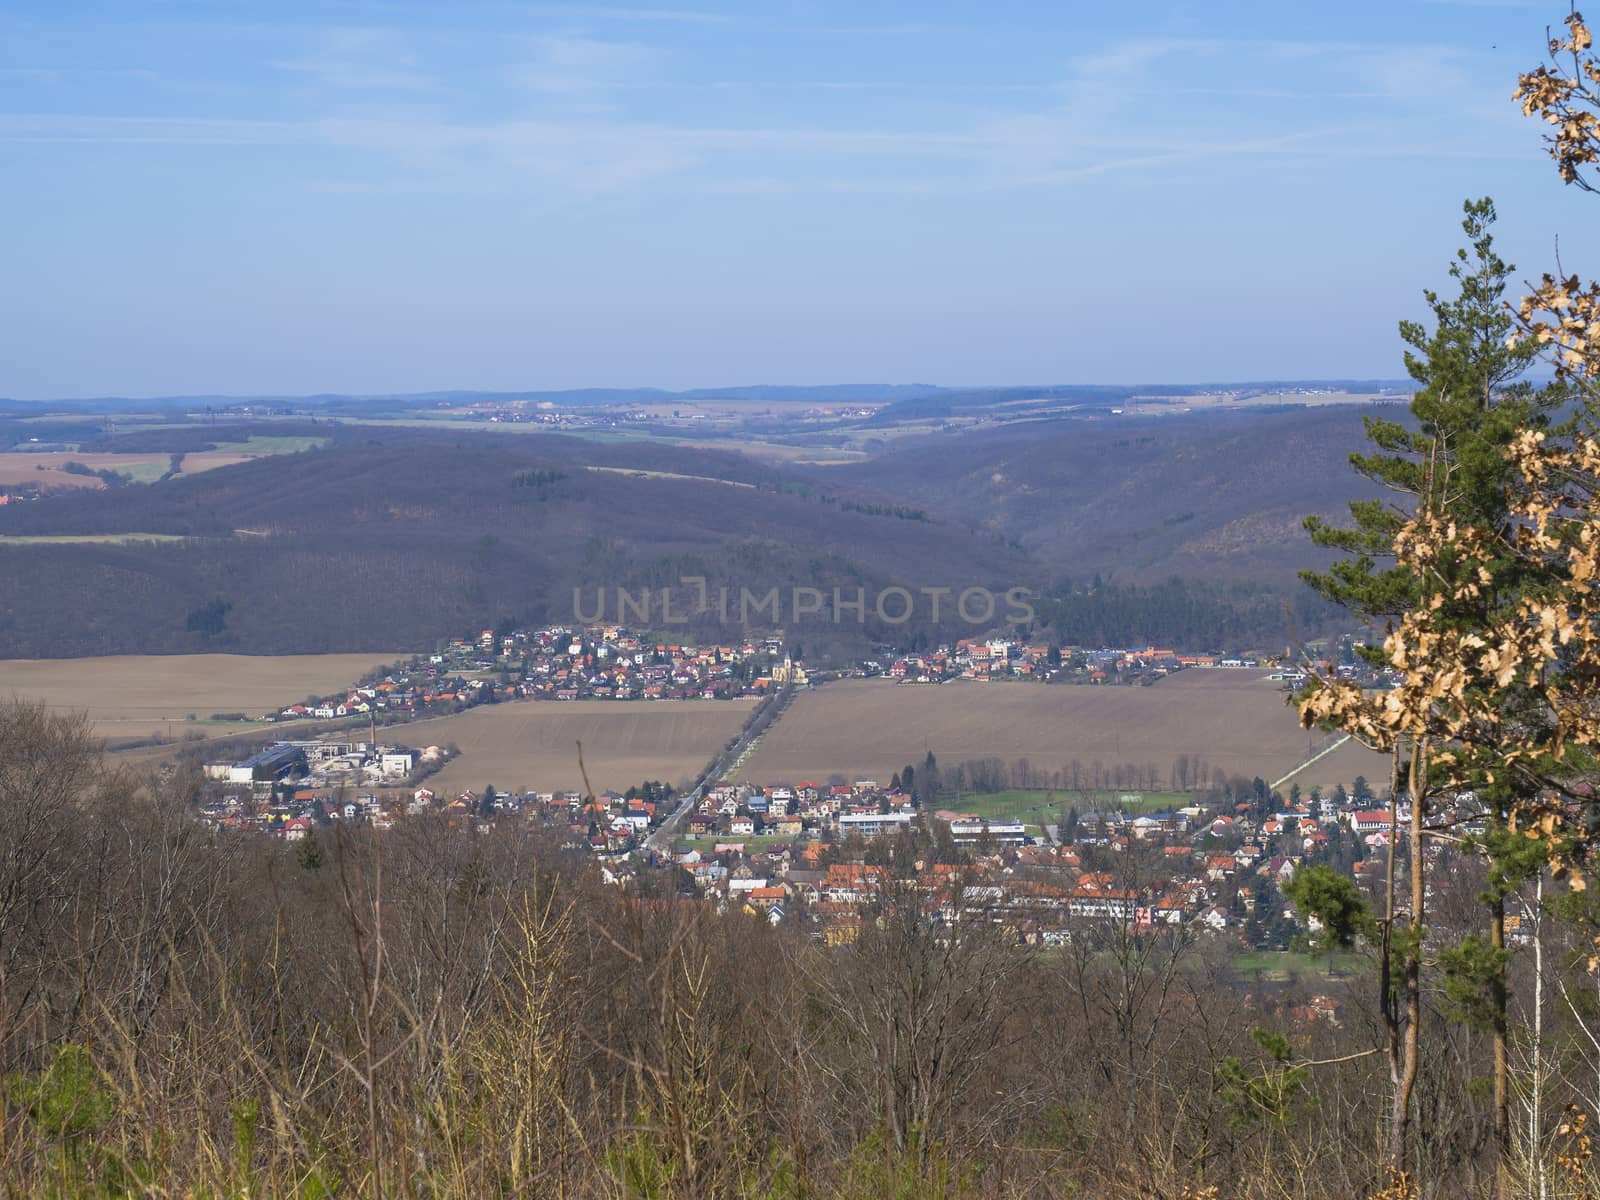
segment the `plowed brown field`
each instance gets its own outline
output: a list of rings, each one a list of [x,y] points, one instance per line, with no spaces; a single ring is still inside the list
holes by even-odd
[[[577,744],[581,741],[589,780],[595,790],[622,790],[651,778],[676,785],[688,782],[741,727],[755,701],[740,699],[723,701],[529,701],[480,706],[459,715],[415,722],[396,728],[394,736],[413,746],[457,744],[463,754],[426,783],[440,795],[492,786],[502,791],[581,789]]]
[[[239,726],[206,726],[203,721],[213,713],[242,712],[254,716],[353,684],[367,671],[402,655],[346,654],[287,656],[200,655],[128,656],[49,660],[0,660],[0,700],[15,696],[43,700],[56,709],[86,709],[98,733],[114,746],[118,741],[161,735],[180,738],[195,731],[210,735],[239,732]],[[190,723],[189,713],[200,719]]]
[[[1326,735],[1302,731],[1280,685],[1258,670],[1185,670],[1151,687],[1100,687],[954,681],[941,685],[898,685],[880,680],[854,680],[828,685],[798,697],[775,727],[767,733],[741,774],[754,782],[827,780],[831,775],[885,781],[904,764],[920,765],[930,749],[943,764],[997,757],[1008,762],[1026,757],[1034,768],[1051,772],[1076,760],[1084,765],[1153,764],[1166,779],[1178,754],[1198,755],[1225,772],[1276,781],[1332,742]],[[1303,787],[1349,783],[1359,774],[1376,784],[1387,777],[1386,759],[1349,742],[1293,777]]]

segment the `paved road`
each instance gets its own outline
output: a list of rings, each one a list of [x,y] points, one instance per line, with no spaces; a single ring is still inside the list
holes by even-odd
[[[781,708],[788,703],[794,689],[787,688],[764,699],[753,712],[751,718],[735,743],[719,752],[684,793],[678,807],[645,840],[641,849],[647,852],[664,852],[670,848],[678,828],[704,795],[709,784],[717,780],[730,764],[734,764],[757,737],[771,727],[771,723],[762,723],[760,719],[773,706]]]

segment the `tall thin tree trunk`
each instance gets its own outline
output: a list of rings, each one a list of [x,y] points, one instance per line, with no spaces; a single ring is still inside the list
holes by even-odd
[[[1399,1170],[1404,1163],[1406,1136],[1406,1108],[1398,1101],[1402,1074],[1400,1025],[1393,992],[1392,967],[1393,930],[1396,913],[1398,810],[1401,776],[1401,747],[1398,739],[1391,753],[1391,767],[1388,842],[1386,850],[1385,913],[1380,936],[1379,997],[1385,1032],[1385,1054],[1393,1090],[1391,1111],[1384,1154],[1386,1165]]]
[[[1536,1194],[1539,1200],[1547,1200],[1548,1182],[1541,1142],[1544,1075],[1543,1066],[1543,944],[1542,915],[1543,873],[1542,868],[1536,880],[1534,905],[1532,910],[1535,977],[1534,986],[1532,1054],[1532,1078],[1530,1087],[1528,1149],[1536,1175]]]
[[[1414,745],[1409,769],[1408,796],[1411,807],[1408,854],[1411,892],[1411,909],[1403,972],[1406,1000],[1406,1016],[1397,1057],[1391,1052],[1391,1063],[1398,1058],[1391,1112],[1389,1163],[1395,1169],[1405,1169],[1411,1104],[1419,1067],[1422,1005],[1421,998],[1421,953],[1425,892],[1423,845],[1422,841],[1425,777],[1426,739]]]
[[[1509,991],[1508,964],[1505,960],[1506,909],[1501,880],[1497,882],[1490,901],[1489,939],[1495,962],[1488,983],[1488,999],[1491,1011],[1493,1139],[1495,1158],[1494,1195],[1501,1200],[1513,1193],[1511,1154],[1513,1150],[1510,1107],[1509,1024]],[[1503,831],[1510,820],[1510,810],[1503,804],[1497,806],[1494,819],[1498,828]]]
[[[1496,958],[1489,984],[1492,1024],[1493,1100],[1493,1139],[1495,1151],[1495,1195],[1503,1200],[1511,1193],[1510,1165],[1511,1135],[1509,1098],[1508,1025],[1508,992],[1505,962],[1500,958],[1505,948],[1505,900],[1497,891],[1491,903],[1490,922],[1490,944]]]

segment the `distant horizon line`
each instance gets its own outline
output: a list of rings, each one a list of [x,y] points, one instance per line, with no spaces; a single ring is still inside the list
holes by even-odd
[[[1090,382],[1019,384],[962,384],[848,382],[821,384],[752,384],[680,388],[591,386],[564,388],[496,389],[488,388],[432,389],[410,392],[388,391],[319,391],[300,393],[237,392],[79,396],[26,399],[0,396],[0,405],[43,407],[64,405],[197,404],[297,403],[306,405],[383,401],[524,400],[615,397],[620,403],[632,399],[712,400],[759,403],[783,399],[802,401],[810,397],[848,403],[853,399],[864,404],[923,396],[992,392],[1066,392],[1084,390],[1180,395],[1229,390],[1283,388],[1326,388],[1335,390],[1412,391],[1415,380],[1351,377],[1204,380],[1192,382]]]

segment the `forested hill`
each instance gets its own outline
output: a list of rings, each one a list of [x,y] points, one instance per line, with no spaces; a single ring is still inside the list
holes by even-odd
[[[1344,405],[1270,410],[1218,410],[1160,416],[1024,422],[888,441],[870,462],[832,469],[831,479],[873,486],[1012,540],[1052,572],[1084,581],[1098,574],[1111,581],[1153,583],[1178,575],[1212,582],[1269,581],[1284,587],[1317,558],[1301,526],[1307,513],[1344,521],[1349,499],[1376,493],[1351,472],[1349,453],[1363,446],[1363,418],[1373,410]],[[1403,415],[1393,406],[1384,407],[1386,418]]]
[[[1038,565],[997,537],[948,522],[896,518],[869,504],[822,503],[804,487],[785,492],[783,472],[739,455],[647,445],[608,446],[555,437],[408,434],[363,430],[362,436],[319,451],[283,455],[157,484],[93,491],[0,509],[0,535],[152,534],[189,539],[167,543],[0,545],[0,657],[220,650],[278,654],[430,645],[438,638],[508,620],[571,620],[573,588],[660,587],[696,575],[739,588],[929,585],[1005,587],[1040,583]]]
[[[1346,407],[1032,422],[882,439],[866,462],[830,467],[791,467],[729,451],[643,441],[599,442],[555,434],[499,434],[328,424],[308,427],[326,447],[148,483],[0,507],[0,658],[214,650],[260,653],[389,650],[507,621],[572,620],[574,588],[660,588],[692,575],[734,589],[838,588],[1024,586],[1049,592],[1047,635],[1068,642],[1181,643],[1198,649],[1283,644],[1282,599],[1298,591],[1293,570],[1317,561],[1299,523],[1307,512],[1339,517],[1358,485],[1345,460],[1361,439],[1360,414]],[[85,445],[88,450],[192,451],[249,437],[249,425],[130,432]],[[971,634],[971,628],[923,623],[894,628],[876,622],[805,634],[810,647]],[[45,543],[7,542],[7,537],[157,535],[174,541]],[[700,626],[699,637],[734,636],[735,628]],[[1327,615],[1301,608],[1302,633]]]

